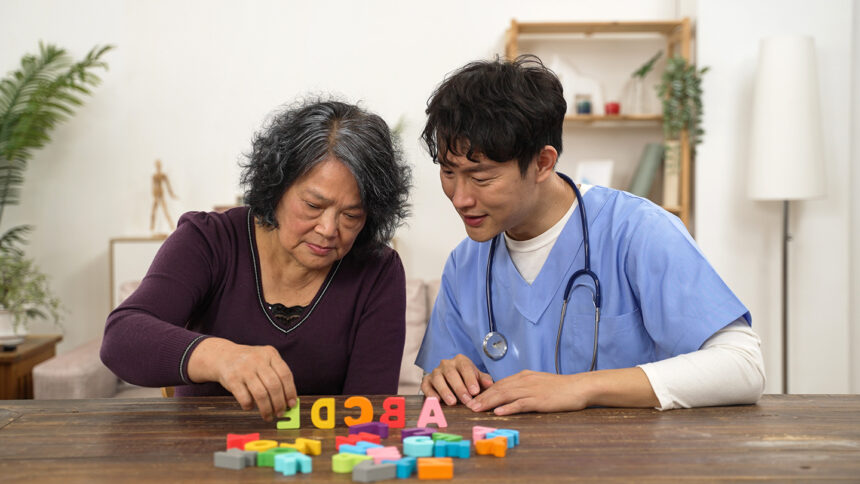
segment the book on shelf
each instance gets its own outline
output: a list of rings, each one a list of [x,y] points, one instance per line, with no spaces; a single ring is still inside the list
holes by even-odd
[[[663,191],[663,207],[678,207],[680,204],[680,169],[681,161],[680,142],[676,140],[665,141],[665,157],[664,168]]]
[[[663,160],[664,148],[662,143],[647,143],[643,151],[631,181],[628,191],[633,194],[642,197],[647,197],[651,191],[657,172]]]

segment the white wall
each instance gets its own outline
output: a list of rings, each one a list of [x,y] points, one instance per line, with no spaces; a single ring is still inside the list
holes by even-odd
[[[62,352],[100,333],[108,310],[108,242],[111,237],[147,235],[151,200],[150,185],[154,159],[160,158],[180,200],[167,200],[174,216],[188,210],[203,210],[234,201],[239,191],[237,162],[248,149],[250,138],[274,107],[306,92],[335,91],[351,101],[360,100],[392,123],[404,116],[406,153],[414,167],[413,216],[397,236],[409,277],[438,277],[449,250],[466,235],[462,225],[439,188],[438,171],[418,142],[427,97],[446,73],[470,61],[502,52],[504,33],[512,18],[525,21],[566,20],[641,20],[674,18],[691,3],[682,1],[683,10],[672,0],[617,0],[601,2],[549,0],[461,1],[407,2],[395,0],[356,2],[319,2],[196,0],[167,1],[97,0],[2,0],[0,10],[0,72],[13,70],[24,53],[34,51],[39,39],[59,44],[80,57],[95,44],[111,43],[118,47],[105,58],[111,64],[102,84],[73,119],[55,131],[53,142],[36,156],[27,171],[22,205],[8,210],[1,229],[17,223],[33,223],[36,227],[28,252],[52,278],[54,287],[68,309]]]
[[[854,373],[849,376],[849,347],[860,348],[858,197],[852,197],[850,180],[860,187],[860,170],[850,171],[850,158],[860,159],[860,143],[852,144],[850,99],[854,99],[854,135],[858,132],[857,51],[851,51],[852,32],[857,43],[858,16],[850,0],[806,1],[668,0],[561,1],[474,0],[330,2],[160,0],[143,2],[128,0],[2,0],[0,8],[0,72],[15,68],[22,54],[34,51],[39,39],[60,44],[79,57],[95,44],[114,43],[104,83],[73,119],[55,131],[53,142],[36,156],[28,170],[22,205],[8,210],[0,230],[20,222],[37,225],[28,251],[53,278],[53,285],[69,310],[62,352],[100,333],[108,308],[108,241],[111,237],[148,235],[152,162],[160,157],[180,199],[168,201],[173,215],[232,202],[239,191],[237,162],[248,149],[251,136],[275,106],[306,92],[336,91],[351,101],[361,100],[392,123],[404,117],[406,153],[414,167],[413,216],[397,236],[409,276],[437,278],[449,250],[466,234],[439,187],[437,171],[418,142],[426,98],[444,74],[467,62],[501,52],[504,32],[511,20],[657,20],[698,13],[698,55],[701,64],[712,67],[705,79],[706,136],[697,161],[695,233],[705,253],[754,314],[754,326],[762,336],[769,377],[768,391],[779,391],[780,206],[747,200],[743,183],[751,87],[759,38],[774,32],[804,32],[814,36],[818,47],[827,152],[828,194],[824,200],[794,204],[792,256],[793,392],[833,392],[860,391],[860,356],[853,360]],[[566,139],[565,157],[575,153]]]
[[[852,212],[850,237],[851,241],[851,271],[852,275],[849,287],[850,308],[851,346],[851,367],[852,383],[851,392],[860,394],[860,350],[860,318],[860,232],[860,197],[852,189]],[[853,15],[853,43],[851,61],[853,67],[852,82],[852,96],[853,102],[851,128],[852,149],[851,164],[851,187],[860,187],[860,130],[860,6],[855,1]]]
[[[857,126],[852,127],[852,74],[858,53],[851,48],[857,26],[851,0],[819,2],[774,0],[752,2],[740,0],[706,0],[699,2],[697,38],[699,64],[711,66],[704,83],[705,137],[697,158],[696,200],[696,236],[706,255],[752,311],[754,327],[762,337],[770,393],[781,389],[781,257],[782,205],[777,202],[753,202],[747,198],[745,184],[752,85],[760,39],[777,33],[799,33],[813,36],[817,50],[825,148],[822,158],[827,176],[827,196],[821,200],[793,202],[790,222],[794,239],[789,248],[789,388],[792,393],[843,393],[851,391],[851,345],[857,348],[856,332],[858,315],[850,313],[849,302],[857,303],[857,262],[852,266],[851,237],[855,262],[857,255],[857,217],[851,218],[852,202],[856,211],[857,201],[851,190],[852,139],[857,135]],[[859,391],[856,359],[853,363],[854,392]]]

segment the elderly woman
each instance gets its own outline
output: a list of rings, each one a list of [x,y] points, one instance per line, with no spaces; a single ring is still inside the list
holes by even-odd
[[[394,146],[388,126],[380,117],[343,102],[324,101],[309,103],[279,113],[264,132],[258,134],[242,176],[247,206],[220,213],[191,212],[182,216],[174,233],[165,241],[138,289],[107,317],[101,360],[122,379],[143,386],[176,386],[177,396],[233,395],[246,411],[255,405],[266,421],[296,404],[297,394],[396,394],[405,334],[405,275],[398,254],[386,245],[406,214],[410,172]]]

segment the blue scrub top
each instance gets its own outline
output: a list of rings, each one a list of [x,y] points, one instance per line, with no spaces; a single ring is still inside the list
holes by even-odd
[[[709,264],[678,218],[647,200],[622,191],[594,185],[583,197],[588,217],[592,270],[597,274],[603,292],[596,369],[626,368],[695,351],[714,333],[742,316],[750,323],[749,312]],[[571,274],[584,267],[581,219],[576,213],[568,221],[534,282],[530,285],[519,274],[504,243],[498,243],[493,263],[493,308],[497,330],[507,338],[509,350],[501,360],[493,361],[483,353],[482,342],[489,330],[486,296],[486,271],[490,242],[476,242],[467,238],[454,249],[446,262],[439,293],[415,364],[430,372],[443,360],[462,353],[497,380],[526,369],[555,373],[555,350],[564,289]],[[579,277],[569,299],[560,346],[562,374],[586,372],[591,364],[594,336],[594,308],[591,291],[583,285],[593,286],[589,277]]]

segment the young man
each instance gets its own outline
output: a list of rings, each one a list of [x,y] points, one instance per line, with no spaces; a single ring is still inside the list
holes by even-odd
[[[562,126],[566,105],[559,80],[534,56],[522,56],[513,61],[500,60],[470,63],[445,79],[428,101],[428,118],[423,135],[434,162],[439,164],[442,188],[462,218],[469,237],[453,250],[444,269],[441,287],[416,363],[428,372],[421,384],[426,396],[436,396],[450,405],[462,402],[474,411],[494,410],[499,415],[531,411],[563,411],[595,406],[654,407],[661,409],[756,402],[764,388],[764,374],[759,340],[750,327],[750,314],[711,267],[678,219],[647,200],[606,187],[577,185],[554,169],[562,148]]]

